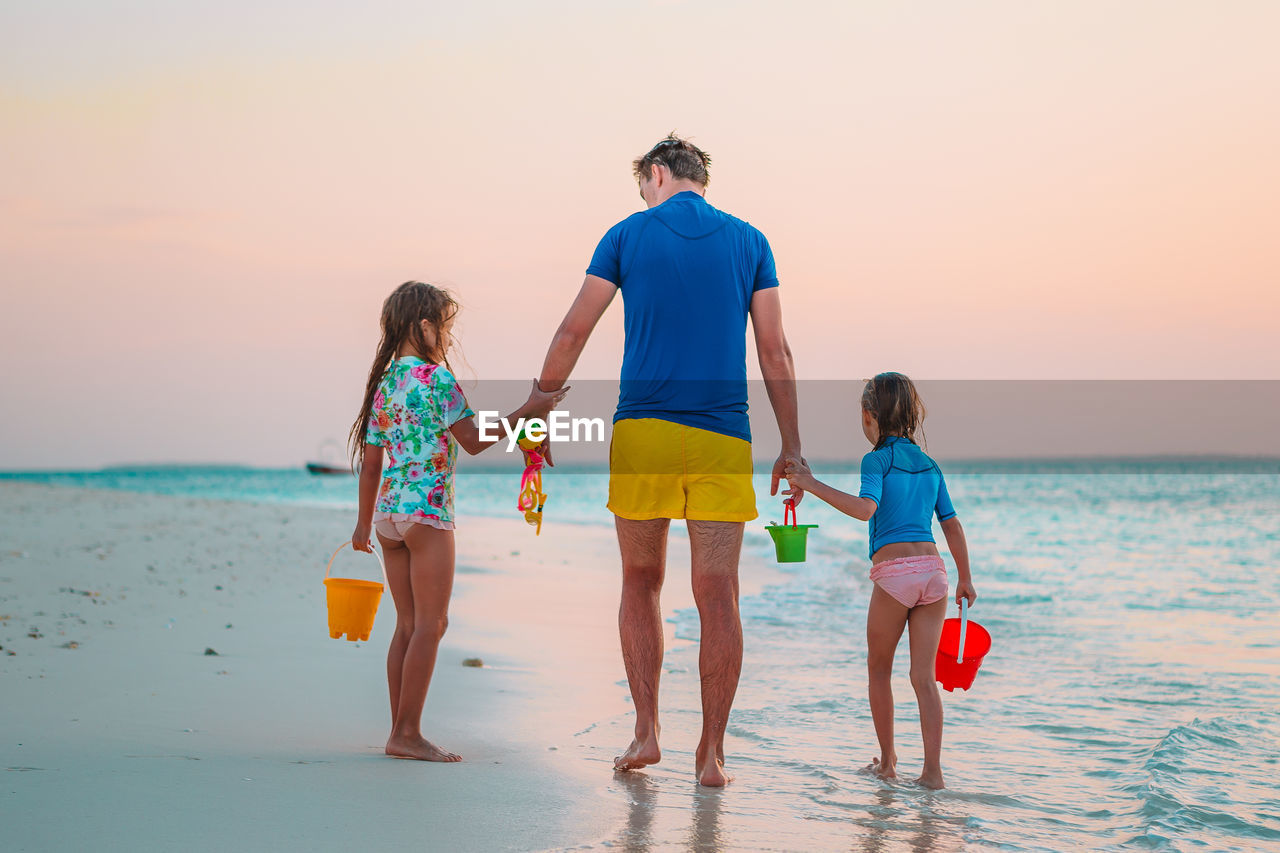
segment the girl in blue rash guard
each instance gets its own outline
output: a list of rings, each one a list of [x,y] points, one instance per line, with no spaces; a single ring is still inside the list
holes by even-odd
[[[786,475],[792,490],[810,492],[847,515],[869,522],[871,577],[874,587],[868,610],[868,696],[881,754],[866,768],[884,778],[896,777],[891,676],[894,654],[904,628],[909,625],[911,656],[910,675],[919,706],[925,761],[918,783],[929,788],[945,787],[940,764],[943,712],[935,680],[935,659],[946,609],[947,575],[932,534],[932,519],[936,514],[956,564],[958,578],[955,599],[973,604],[977,597],[970,576],[966,540],[937,464],[914,441],[925,412],[913,382],[901,373],[881,373],[866,384],[861,400],[863,432],[875,448],[862,458],[860,491],[856,497],[818,481],[802,459],[789,459]]]

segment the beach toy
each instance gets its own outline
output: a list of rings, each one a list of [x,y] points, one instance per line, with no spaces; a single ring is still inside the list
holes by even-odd
[[[807,529],[818,528],[817,524],[798,525],[794,500],[789,497],[784,503],[784,520],[782,526],[771,522],[766,528],[774,542],[778,562],[804,562],[806,558]],[[790,515],[790,525],[786,522]]]
[[[522,428],[517,443],[523,454],[526,467],[522,475],[517,504],[518,511],[522,512],[527,523],[536,527],[535,535],[540,535],[543,509],[548,496],[542,490],[541,471],[545,464],[545,456],[540,452],[541,442],[530,440]]]
[[[338,639],[345,633],[349,641],[368,640],[384,587],[383,583],[358,579],[329,577],[334,560],[343,549],[353,546],[348,542],[340,546],[333,554],[326,569],[325,580],[329,631],[331,638]],[[376,550],[372,553],[378,559],[385,580],[385,566]]]
[[[967,612],[967,599],[961,598],[960,618],[949,618],[944,621],[936,658],[936,680],[942,683],[943,688],[950,692],[957,688],[967,691],[972,685],[982,661],[991,648],[991,637],[988,631],[979,624],[968,619]]]

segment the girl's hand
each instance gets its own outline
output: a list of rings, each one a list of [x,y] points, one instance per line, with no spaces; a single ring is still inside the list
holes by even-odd
[[[792,489],[798,489],[806,491],[811,490],[816,481],[807,463],[803,458],[795,457],[787,457],[784,475]],[[791,492],[783,492],[788,495]]]
[[[523,408],[528,413],[525,417],[535,417],[545,421],[551,410],[559,405],[570,390],[571,386],[565,386],[553,391],[543,391],[540,387],[537,379],[533,379],[531,393]]]
[[[360,551],[372,553],[374,549],[371,543],[371,524],[358,522],[352,535],[351,541],[354,549]]]
[[[974,587],[970,581],[961,581],[956,584],[955,600],[958,606],[962,599],[967,599],[969,607],[972,607],[978,598]]]
[[[549,417],[550,411],[559,405],[567,394],[572,386],[565,386],[555,391],[542,391],[538,381],[535,377],[530,397],[524,406],[531,412],[530,417],[536,417],[545,421]],[[541,444],[539,450],[548,465],[554,468],[549,435]]]

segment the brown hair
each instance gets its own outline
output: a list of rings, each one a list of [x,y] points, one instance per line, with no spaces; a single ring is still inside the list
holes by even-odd
[[[454,344],[452,336],[445,331],[445,325],[458,313],[459,305],[447,291],[424,282],[410,281],[399,286],[383,303],[380,322],[381,335],[367,381],[362,408],[349,433],[348,446],[354,468],[362,454],[375,396],[382,379],[401,347],[408,343],[431,362],[434,356],[439,355],[445,367],[453,372],[446,355]],[[436,347],[430,347],[422,328],[421,320],[427,320],[434,330]]]
[[[637,181],[652,178],[652,167],[659,164],[667,166],[673,178],[692,180],[705,188],[709,183],[710,156],[688,141],[677,136],[674,131],[664,139],[651,148],[649,152],[633,161],[633,173]]]
[[[877,450],[889,437],[900,436],[916,444],[915,434],[919,429],[923,445],[922,423],[926,415],[926,410],[912,380],[903,374],[892,372],[885,372],[877,375],[866,383],[861,399],[861,408],[871,413],[876,420],[879,430],[879,438],[876,445]]]

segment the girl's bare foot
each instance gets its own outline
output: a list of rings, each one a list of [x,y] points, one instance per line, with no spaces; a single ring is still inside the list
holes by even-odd
[[[926,771],[922,772],[921,776],[915,780],[916,784],[926,788],[936,790],[945,788],[943,776],[939,768],[938,770]]]
[[[873,757],[872,761],[862,769],[862,772],[869,775],[874,775],[882,779],[896,779],[896,767],[897,759],[896,754],[887,761],[883,761],[881,757]]]
[[[412,737],[405,737],[393,735],[388,740],[385,747],[385,753],[390,756],[399,758],[448,763],[458,762],[462,760],[461,756],[441,749],[420,736]]]
[[[656,735],[643,741],[635,739],[624,753],[614,758],[614,769],[621,771],[639,769],[649,765],[658,763],[661,759],[661,754]]]

